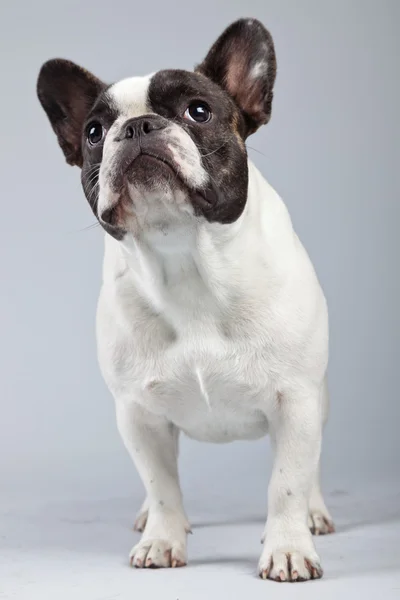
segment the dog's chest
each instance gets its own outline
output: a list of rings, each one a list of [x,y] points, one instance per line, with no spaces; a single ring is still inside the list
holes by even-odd
[[[125,318],[134,320],[135,328],[133,336],[126,333],[118,337],[112,362],[114,366],[112,378],[120,393],[143,405],[150,411],[167,418],[190,436],[200,440],[220,442],[261,437],[267,430],[265,404],[273,393],[273,378],[265,366],[265,345],[258,345],[253,342],[258,339],[257,318],[251,321],[245,311],[246,299],[231,301],[228,310],[221,298],[224,290],[210,289],[195,270],[181,264],[182,274],[162,268],[143,291],[159,313],[135,305],[134,310],[123,307]]]
[[[198,331],[197,344],[184,339],[176,342],[163,352],[155,352],[155,362],[147,364],[140,381],[140,402],[153,412],[163,415],[193,438],[208,441],[220,442],[259,437],[266,433],[267,423],[262,410],[269,387],[267,374],[259,378],[257,359],[240,351],[239,347],[218,336]]]

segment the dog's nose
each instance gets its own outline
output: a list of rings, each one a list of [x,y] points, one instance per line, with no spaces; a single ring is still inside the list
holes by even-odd
[[[150,133],[164,129],[167,125],[168,121],[157,115],[147,115],[149,116],[138,117],[130,119],[123,125],[121,138],[129,139],[141,137],[150,134]]]

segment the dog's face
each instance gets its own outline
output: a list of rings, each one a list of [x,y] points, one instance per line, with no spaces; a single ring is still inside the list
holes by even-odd
[[[109,86],[70,61],[52,60],[43,65],[38,80],[38,95],[55,131],[68,163],[81,166],[83,189],[94,213],[105,230],[118,239],[123,239],[127,231],[138,234],[143,229],[165,227],[172,223],[201,219],[226,224],[236,221],[243,211],[247,199],[248,177],[245,138],[270,119],[276,64],[272,37],[257,20],[240,20],[229,27],[215,43],[204,61],[192,72],[177,70],[160,71],[150,76],[126,79]]]

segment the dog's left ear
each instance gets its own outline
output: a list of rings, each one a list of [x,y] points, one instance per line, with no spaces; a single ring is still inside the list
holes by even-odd
[[[203,74],[226,90],[233,98],[241,110],[246,122],[248,136],[259,128],[270,120],[273,95],[273,87],[276,75],[276,59],[273,41],[271,35],[260,22],[254,19],[242,19],[235,22],[227,28],[214,44],[203,62],[195,70]]]

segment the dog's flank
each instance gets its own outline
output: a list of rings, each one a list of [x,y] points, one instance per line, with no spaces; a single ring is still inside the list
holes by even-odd
[[[91,209],[106,232],[103,283],[97,311],[98,356],[103,376],[115,400],[118,428],[148,494],[134,527],[144,533],[129,555],[133,567],[182,567],[187,563],[186,540],[190,526],[184,510],[178,474],[178,439],[181,431],[198,440],[220,443],[241,439],[257,439],[270,432],[276,456],[268,494],[268,516],[263,535],[264,545],[258,568],[261,578],[279,581],[301,581],[321,577],[322,571],[311,535],[329,533],[335,529],[319,488],[319,463],[322,429],[328,413],[327,365],[328,357],[328,323],[326,302],[310,260],[295,233],[284,203],[247,158],[246,138],[270,120],[276,71],[275,49],[270,33],[255,19],[241,19],[223,33],[194,72],[167,69],[145,77],[134,77],[109,85],[69,61],[55,60],[46,63],[39,74],[38,93],[68,163],[80,166],[83,189]]]

